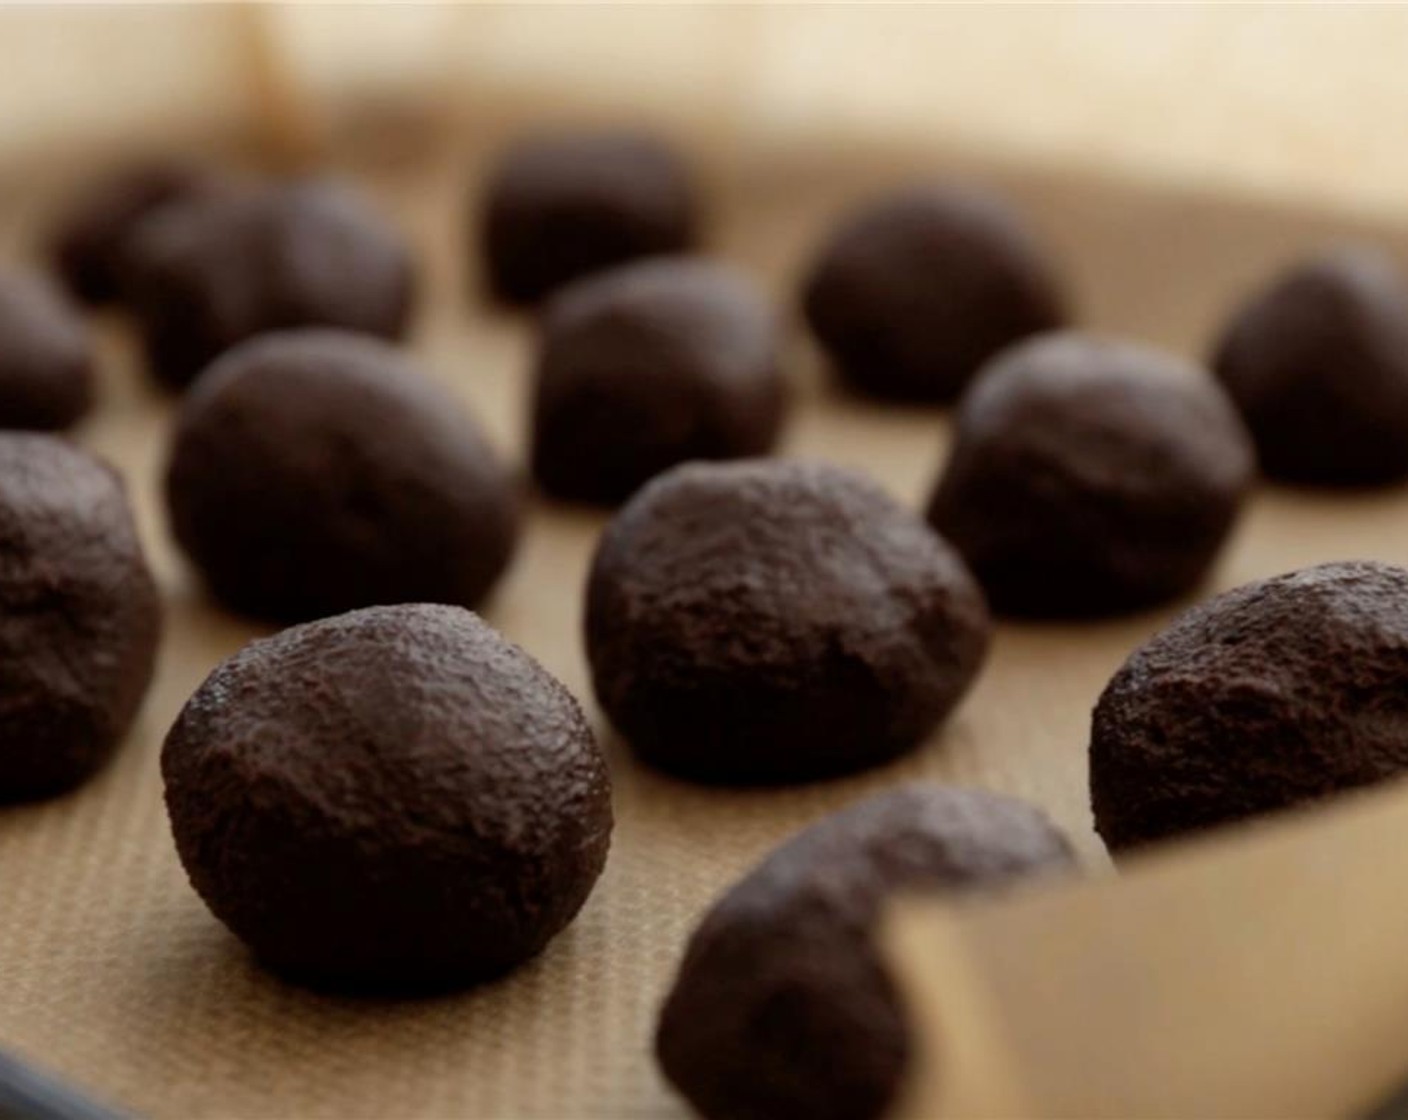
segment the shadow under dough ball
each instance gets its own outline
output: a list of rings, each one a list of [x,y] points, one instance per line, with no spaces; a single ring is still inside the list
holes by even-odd
[[[980,790],[914,784],[873,796],[819,822],[780,847],[717,902],[694,933],[660,1017],[655,1047],[665,1075],[710,1120],[865,1120],[883,1115],[901,1079],[909,1051],[904,1011],[872,936],[881,911],[891,895],[916,890],[962,891],[998,887],[1024,876],[1063,870],[1074,864],[1070,846],[1039,809],[1013,798]]]
[[[1408,571],[1378,562],[1328,563],[1241,587],[1192,608],[1133,653],[1106,687],[1094,712],[1090,750],[1091,797],[1097,829],[1113,851],[1329,797],[1336,792],[1397,776],[1408,770]]]
[[[131,237],[142,221],[167,205],[217,192],[225,187],[224,181],[210,171],[179,163],[156,163],[129,169],[118,175],[102,178],[74,202],[59,224],[52,248],[55,263],[71,294],[91,304],[104,304],[118,299],[124,286]]]
[[[413,274],[408,250],[396,233],[352,188],[331,180],[306,180],[193,200],[166,207],[141,224],[132,241],[126,298],[137,320],[154,374],[169,386],[180,388],[193,381],[212,360],[233,345],[264,332],[306,326],[337,327],[383,337],[399,337],[407,325],[413,294]]]
[[[167,737],[160,759],[176,848],[194,887],[214,913],[269,967],[305,983],[342,989],[411,990],[451,987],[498,976],[538,953],[579,911],[604,866],[612,827],[609,774],[578,703],[536,662],[465,609],[422,604],[367,609],[292,628],[251,644],[216,668],[188,702]]]
[[[264,335],[228,352],[188,394],[180,410],[166,476],[166,493],[175,537],[221,602],[242,613],[289,623],[381,603],[428,601],[473,606],[483,598],[506,567],[516,541],[519,519],[519,490],[475,423],[454,398],[392,345],[348,332],[311,329]]]
[[[648,483],[613,519],[599,542],[587,589],[586,638],[595,691],[605,712],[638,756],[662,770],[699,781],[747,785],[811,780],[877,765],[916,747],[965,694],[986,652],[990,626],[983,598],[958,555],[919,519],[865,478],[837,467],[780,460],[751,460],[735,464],[685,464]]]
[[[90,410],[93,397],[93,344],[88,328],[79,313],[45,280],[12,268],[0,267],[0,429],[58,430],[71,426]]]
[[[1353,486],[1389,483],[1408,476],[1408,283],[1392,258],[1374,249],[1342,248],[1290,270],[1238,310],[1217,348],[1213,368],[1236,402],[1256,442],[1262,468],[1268,476],[1292,483]]]
[[[498,298],[512,303],[533,303],[578,277],[644,256],[675,253],[691,248],[696,236],[696,201],[687,168],[667,146],[647,136],[608,133],[542,137],[521,141],[506,153],[486,185],[479,227],[487,283]]]
[[[855,390],[878,397],[920,402],[953,400],[988,357],[1019,338],[1059,326],[1065,318],[1062,297],[1050,266],[1017,217],[996,196],[951,186],[913,188],[867,205],[845,220],[823,247],[804,282],[802,299],[806,318],[837,373]]]
[[[533,410],[532,469],[542,489],[560,498],[610,505],[624,500],[649,478],[676,464],[695,459],[716,460],[766,454],[780,429],[786,394],[780,363],[780,342],[772,309],[744,277],[723,266],[681,258],[664,258],[623,266],[574,283],[553,299],[542,322]]]
[[[123,485],[114,470],[65,441],[45,435],[0,433],[0,802],[34,800],[67,791],[87,779],[107,761],[130,726],[151,679],[160,630],[160,604],[141,549]]]
[[[1256,468],[1250,440],[1225,392],[1204,371],[1160,351],[1131,343],[1064,332],[1039,337],[1010,348],[986,366],[958,405],[953,450],[928,506],[929,521],[962,553],[998,614],[1091,617],[1154,604],[1185,594],[1203,580],[1234,523]]]

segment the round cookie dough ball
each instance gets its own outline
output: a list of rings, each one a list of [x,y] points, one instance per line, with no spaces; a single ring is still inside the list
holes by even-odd
[[[1339,791],[1403,774],[1408,764],[1408,571],[1376,562],[1325,564],[1241,587],[1191,609],[1133,653],[1105,689],[1094,712],[1090,752],[1091,797],[1097,829],[1113,851],[1323,798]]]
[[[922,522],[861,475],[822,464],[752,460],[728,464],[691,464],[673,469],[644,486],[608,526],[597,549],[587,591],[586,638],[595,691],[605,712],[639,757],[663,770],[698,781],[741,784],[805,781],[877,765],[916,747],[965,694],[986,652],[990,626],[983,598],[958,555]]]
[[[901,1079],[909,1050],[904,1012],[872,935],[881,911],[890,896],[920,890],[964,891],[1003,886],[1020,877],[1063,870],[1074,864],[1069,844],[1040,810],[1014,798],[977,790],[915,784],[871,797],[810,827],[775,851],[716,904],[694,933],[658,1023],[656,1052],[666,1075],[704,1117],[715,1120],[866,1120],[883,1115]]]
[[[163,162],[139,166],[100,180],[76,200],[59,225],[52,250],[56,266],[73,296],[95,305],[115,301],[123,290],[131,237],[141,221],[170,204],[210,194],[222,189],[222,181],[210,171],[184,164]]]
[[[406,327],[412,300],[413,278],[408,250],[397,235],[351,188],[333,181],[307,180],[193,200],[165,207],[140,225],[131,242],[126,297],[138,321],[154,374],[171,387],[184,387],[226,349],[259,333],[304,326],[338,327],[384,337],[398,337]]]
[[[58,430],[71,426],[91,408],[93,395],[93,349],[89,331],[81,316],[46,281],[15,269],[0,267],[0,429]]]
[[[122,482],[110,468],[65,441],[44,435],[0,432],[0,802],[30,801],[64,792],[80,784],[100,768],[129,729],[151,679],[160,630],[160,602],[140,546]]]
[[[1136,344],[1064,332],[1043,336],[1010,348],[986,367],[959,403],[952,454],[929,503],[929,521],[963,554],[997,612],[1021,615],[1089,617],[1158,603],[1186,593],[1202,580],[1229,534],[1256,467],[1251,442],[1226,394],[1205,372],[1161,352]]]
[[[648,136],[614,133],[544,136],[520,142],[506,153],[487,184],[479,228],[487,281],[497,298],[514,303],[534,303],[573,279],[640,257],[688,250],[695,238],[696,202],[687,169],[668,147]]]
[[[368,337],[320,328],[264,335],[232,350],[216,363],[182,403],[166,477],[167,499],[176,539],[204,576],[215,596],[237,612],[280,621],[298,621],[381,603],[431,601],[471,606],[480,602],[505,568],[517,538],[519,511],[518,489],[475,423],[453,398],[393,346]]]
[[[787,392],[780,369],[780,341],[773,313],[760,294],[742,276],[723,266],[682,258],[661,258],[620,267],[575,283],[554,298],[543,321],[533,410],[532,469],[542,489],[559,498],[609,505],[619,503],[655,474],[687,460],[737,458],[764,454],[772,447],[780,427]]]
[[[984,361],[1014,340],[1059,326],[1066,315],[1051,268],[1015,214],[993,195],[951,186],[930,186],[909,189],[865,206],[847,219],[825,244],[804,282],[803,303],[807,320],[838,374],[855,390],[878,397],[914,402],[949,401],[958,395]]]
[[[1265,474],[1287,482],[1327,485],[1385,484],[1408,476],[1408,284],[1392,259],[1370,249],[1343,248],[1292,269],[1238,310],[1215,352],[1214,369],[1238,406],[1256,442]]]
[[[249,645],[216,668],[187,704],[166,739],[161,762],[171,823],[179,854],[194,887],[214,913],[271,968],[308,983],[348,989],[417,989],[455,986],[499,975],[537,954],[576,915],[604,867],[612,825],[609,775],[602,754],[576,701],[541,665],[464,609],[425,604],[370,608],[292,628]]]

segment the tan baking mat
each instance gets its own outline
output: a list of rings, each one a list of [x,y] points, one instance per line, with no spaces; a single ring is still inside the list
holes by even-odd
[[[158,677],[142,718],[115,765],[83,791],[51,804],[0,812],[0,1043],[139,1113],[164,1117],[675,1117],[683,1111],[661,1082],[649,1051],[654,1015],[689,928],[714,895],[785,835],[861,795],[916,776],[985,785],[1037,800],[1069,831],[1094,870],[1106,867],[1088,821],[1085,754],[1088,709],[1111,670],[1168,612],[1088,626],[1001,626],[981,681],[950,724],[915,756],[859,778],[781,792],[731,792],[693,788],[640,770],[612,743],[618,824],[608,869],[580,917],[540,959],[501,983],[451,997],[405,1003],[316,997],[263,975],[194,897],[173,855],[155,765],[161,737],[177,709],[214,663],[258,631],[205,602],[167,543],[156,490],[170,408],[136,377],[131,341],[116,321],[104,328],[104,397],[80,440],[115,460],[128,476],[170,610]],[[843,200],[921,169],[958,169],[1001,185],[1020,202],[1067,267],[1085,322],[1198,352],[1231,298],[1275,263],[1348,228],[1335,220],[1097,180],[976,168],[956,158],[850,153],[737,153],[709,163],[719,252],[758,272],[787,301],[804,254]],[[486,310],[469,296],[459,256],[463,194],[473,170],[456,156],[429,170],[380,172],[372,184],[416,240],[432,274],[428,302],[413,345],[484,421],[506,452],[522,462],[528,322]],[[1216,579],[1221,586],[1317,560],[1355,555],[1408,561],[1408,495],[1312,496],[1265,489],[1257,495]],[[590,697],[579,639],[579,595],[600,515],[536,503],[520,553],[486,616],[556,672],[580,698]],[[800,336],[793,366],[803,389],[784,449],[867,469],[907,501],[919,502],[942,457],[947,421],[941,412],[889,408],[843,399],[827,386]],[[37,173],[0,196],[10,243],[27,243],[66,177]]]
[[[1133,854],[1116,875],[1046,886],[1006,898],[954,904],[928,899],[893,908],[887,933],[909,996],[917,1053],[899,1115],[914,1120],[1069,1118],[1073,1120],[1304,1120],[1351,1117],[1396,1120],[1408,1111],[1408,882],[1401,855],[1408,828],[1408,782],[1401,780],[1345,795],[1332,803],[1260,819],[1252,824]]]

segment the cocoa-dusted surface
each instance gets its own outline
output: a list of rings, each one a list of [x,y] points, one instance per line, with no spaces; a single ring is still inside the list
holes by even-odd
[[[1347,486],[1384,484],[1408,477],[1408,282],[1392,257],[1377,249],[1347,245],[1323,254],[1286,271],[1237,310],[1216,348],[1213,366],[1241,410],[1257,442],[1262,468],[1270,476],[1294,483]]]
[[[598,545],[587,589],[587,649],[596,695],[615,726],[639,757],[664,770],[696,780],[743,784],[800,781],[873,766],[916,747],[966,692],[986,653],[990,624],[981,594],[957,554],[916,517],[861,474],[813,462],[751,460],[729,464],[691,464],[676,468],[646,485],[611,522]]]
[[[177,162],[158,162],[130,168],[99,180],[77,197],[58,221],[51,248],[54,263],[72,295],[91,304],[105,304],[118,299],[121,293],[127,268],[131,237],[141,221],[166,205],[221,190],[224,180],[208,169]]]
[[[1076,617],[1107,614],[1163,602],[1189,592],[1202,581],[1231,530],[1253,477],[1256,463],[1251,441],[1227,395],[1204,370],[1140,343],[1062,331],[1014,346],[987,364],[959,404],[952,451],[928,506],[929,521],[963,554],[997,612],[1021,615]]]
[[[835,371],[851,387],[868,395],[905,401],[949,401],[957,396],[987,358],[1019,338],[1059,326],[1065,318],[1063,298],[1051,266],[1018,217],[1001,198],[965,186],[918,186],[869,202],[848,215],[822,246],[803,281],[802,302],[805,316]]]
[[[1020,877],[1065,869],[1074,863],[1070,846],[1040,809],[1014,798],[981,790],[915,783],[867,798],[814,824],[778,848],[716,903],[695,931],[661,1014],[656,1039],[657,1056],[667,1076],[704,1117],[715,1120],[864,1120],[882,1115],[901,1079],[909,1049],[903,1008],[872,938],[882,906],[897,893],[925,890],[963,891],[1000,886]]]
[[[161,623],[159,599],[139,545],[123,483],[109,466],[57,437],[0,432],[0,803],[39,799],[67,791],[92,775],[111,755],[131,725],[152,676]]]
[[[281,621],[299,621],[381,603],[428,601],[473,606],[481,601],[506,567],[515,545],[520,518],[518,488],[466,409],[398,349],[382,341],[348,332],[312,328],[256,338],[225,355],[182,401],[166,475],[167,500],[174,535],[220,601],[244,614]]]
[[[680,252],[692,246],[698,232],[697,201],[687,168],[666,143],[644,134],[606,132],[539,136],[519,141],[505,151],[485,184],[471,255],[482,259],[486,283],[496,298],[513,303],[534,303],[573,279],[640,257]]]
[[[1111,849],[1121,849],[1317,800],[1408,772],[1408,570],[1378,562],[1337,562],[1238,587],[1188,611],[1133,653],[1108,685],[1095,708],[1090,743],[1091,796],[1097,830]]]
[[[746,275],[724,265],[681,257],[662,258],[626,265],[573,283],[551,300],[542,323],[535,372],[532,443],[532,470],[539,485],[555,497],[605,505],[620,503],[655,474],[685,461],[737,458],[765,454],[777,439],[786,399],[778,325],[771,307]]]
[[[338,327],[384,337],[399,337],[408,325],[414,286],[410,255],[400,236],[353,187],[335,180],[309,179],[193,199],[163,208],[140,225],[131,242],[123,296],[136,317],[153,374],[172,388],[185,387],[221,352],[257,333],[304,326]]]
[[[439,988],[495,977],[537,954],[578,912],[604,866],[612,827],[610,783],[605,760],[575,699],[532,658],[462,607],[420,604],[372,608],[300,626],[252,643],[217,667],[184,708],[161,751],[167,804],[178,852],[195,888],[213,911],[270,967],[311,983],[354,989]]]
[[[0,266],[0,429],[58,430],[69,427],[90,410],[94,393],[93,343],[87,326],[76,309],[47,281],[13,266]]]

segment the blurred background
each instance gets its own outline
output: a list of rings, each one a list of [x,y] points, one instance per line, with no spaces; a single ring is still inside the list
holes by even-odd
[[[1103,167],[1208,186],[1334,200],[1339,204],[1396,212],[1408,198],[1408,160],[1399,133],[1408,93],[1400,46],[1408,40],[1408,8],[1349,5],[1194,6],[1142,4],[1093,6],[675,5],[342,5],[264,6],[11,6],[0,10],[6,64],[0,71],[0,171],[40,152],[147,141],[165,146],[185,135],[246,131],[298,152],[348,135],[423,139],[432,126],[530,111],[557,117],[627,116],[769,145],[862,136],[979,145],[1000,155]]]

